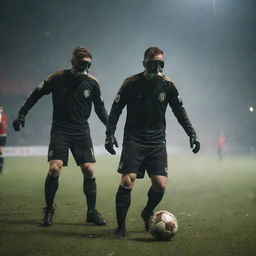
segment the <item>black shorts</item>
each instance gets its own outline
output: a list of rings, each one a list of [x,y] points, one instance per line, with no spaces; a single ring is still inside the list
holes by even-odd
[[[6,145],[7,137],[8,136],[0,136],[0,147],[4,147]]]
[[[69,150],[70,149],[73,155],[77,165],[85,163],[94,163],[95,160],[92,141],[90,135],[90,130],[86,131],[82,134],[76,135],[70,135],[58,130],[52,130],[50,143],[48,151],[48,161],[53,160],[62,160],[65,167],[68,164]]]
[[[132,142],[125,142],[124,140],[123,147],[121,157],[118,169],[118,173],[136,173],[138,178],[144,178],[145,170],[146,170],[149,176],[154,175],[166,176],[167,178],[168,173],[167,152],[165,144],[160,144],[153,146],[148,146],[142,145]]]

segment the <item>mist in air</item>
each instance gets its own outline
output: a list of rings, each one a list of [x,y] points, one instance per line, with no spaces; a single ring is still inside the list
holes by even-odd
[[[20,107],[30,92],[50,74],[55,71],[72,67],[70,61],[73,49],[79,45],[85,46],[91,51],[93,58],[91,73],[98,78],[106,107],[109,113],[114,98],[123,80],[127,77],[143,71],[142,63],[144,51],[151,46],[158,46],[164,51],[165,63],[164,73],[173,78],[192,123],[202,144],[202,151],[210,151],[215,149],[218,136],[221,132],[225,134],[229,148],[248,152],[255,149],[256,141],[255,129],[256,125],[256,111],[249,111],[250,106],[256,108],[256,2],[252,0],[243,1],[235,0],[135,0],[121,1],[115,0],[81,1],[43,1],[35,0],[15,1],[0,1],[0,47],[0,104],[4,107],[9,119],[8,145],[48,145],[52,115],[51,96],[44,96],[28,114],[25,129],[19,133],[14,133],[11,123],[16,116]],[[190,150],[187,136],[174,117],[169,107],[166,114],[167,122],[167,144],[172,147],[186,147]],[[93,111],[89,121],[94,145],[104,145],[105,128]],[[117,137],[120,145],[121,144],[126,111],[124,110],[117,129]]]

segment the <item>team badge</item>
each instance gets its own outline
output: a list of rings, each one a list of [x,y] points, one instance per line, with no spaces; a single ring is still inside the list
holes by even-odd
[[[86,89],[85,91],[84,89],[84,97],[87,98],[90,96],[90,90]]]
[[[166,94],[163,92],[162,91],[159,95],[159,101],[161,102],[165,101],[166,97]]]
[[[118,103],[119,102],[121,97],[120,94],[117,94],[115,98],[115,102]]]

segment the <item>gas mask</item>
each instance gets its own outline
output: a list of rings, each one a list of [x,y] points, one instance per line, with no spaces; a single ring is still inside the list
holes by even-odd
[[[160,60],[148,60],[146,63],[146,64],[145,68],[148,75],[150,79],[151,79],[157,76],[162,76],[162,74],[164,66],[164,61]]]
[[[74,67],[75,71],[77,74],[81,74],[82,73],[87,74],[89,69],[91,65],[91,62],[90,61],[86,61],[82,59],[83,60],[78,60],[75,65]]]

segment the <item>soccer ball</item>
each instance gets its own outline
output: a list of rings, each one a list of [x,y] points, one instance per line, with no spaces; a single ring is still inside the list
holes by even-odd
[[[178,223],[176,217],[171,213],[167,211],[163,210],[159,211],[158,211],[151,216],[149,220],[149,231],[153,237],[157,239],[158,240],[169,240],[177,233],[178,229]]]

